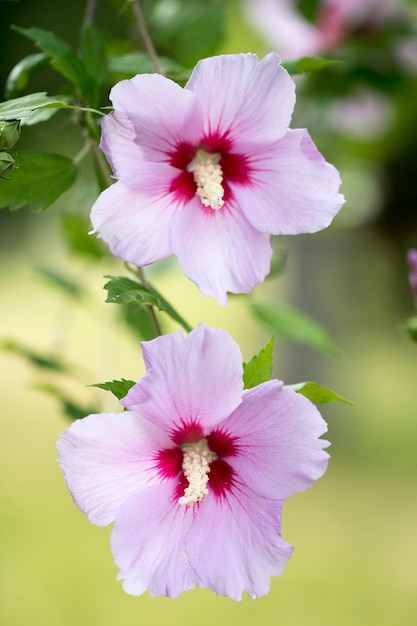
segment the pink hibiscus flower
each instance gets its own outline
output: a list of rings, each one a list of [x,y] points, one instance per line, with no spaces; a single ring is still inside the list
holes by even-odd
[[[115,255],[140,267],[175,253],[184,272],[199,288],[204,295],[217,298],[221,304],[227,304],[227,292],[247,293],[269,273],[271,255],[270,234],[312,233],[327,227],[344,202],[338,191],[341,182],[337,170],[323,159],[305,129],[292,130],[288,128],[295,101],[295,85],[274,52],[260,61],[252,54],[227,55],[205,59],[199,62],[185,88],[158,74],[140,75],[116,84],[110,95],[115,110],[103,119],[101,147],[110,162],[117,182],[101,194],[92,209],[91,218],[95,230]]]
[[[323,449],[328,443],[318,438],[327,428],[315,405],[275,379],[248,390],[243,390],[241,356],[238,347],[226,332],[201,325],[185,339],[180,331],[142,344],[147,373],[121,402],[129,410],[123,413],[94,415],[73,423],[58,443],[59,459],[69,489],[78,507],[87,514],[91,522],[103,526],[113,522],[112,551],[126,592],[137,596],[147,590],[152,595],[175,596],[198,585],[238,600],[245,589],[251,597],[267,594],[270,586],[270,575],[280,575],[293,549],[281,539],[281,516],[283,500],[312,484],[326,470],[328,455]]]

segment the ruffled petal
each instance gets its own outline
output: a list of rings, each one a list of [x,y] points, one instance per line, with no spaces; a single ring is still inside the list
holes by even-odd
[[[231,198],[220,210],[214,210],[203,207],[199,199],[195,199],[176,214],[172,227],[173,250],[184,273],[194,282],[205,296],[217,298],[220,304],[227,305],[227,292],[236,293],[249,293],[257,283],[261,283],[269,272],[272,253],[269,234],[256,231],[242,214]]]
[[[217,498],[210,494],[203,499],[185,541],[186,551],[190,562],[201,581],[199,585],[203,584],[218,594],[240,600],[244,590],[253,598],[267,594],[270,588],[270,576],[277,576],[281,573],[292,553],[292,547],[281,539],[281,522],[282,502],[260,498],[245,487],[236,485],[234,489],[228,492],[226,498]]]
[[[134,129],[132,124],[128,118],[122,112],[114,111],[104,117],[102,121],[102,130],[100,146],[111,166],[114,174],[117,179],[124,180],[128,183],[137,179],[137,175],[138,163],[144,160],[144,154],[142,149],[137,143]]]
[[[181,331],[160,337],[152,341],[142,343],[143,355],[147,369],[146,374],[129,392],[121,403],[130,410],[136,410],[144,417],[170,433],[179,432],[188,432],[194,425],[204,436],[235,409],[240,403],[243,389],[241,355],[237,345],[226,332],[219,329],[210,329],[201,324],[185,338]]]
[[[250,223],[260,231],[276,234],[292,234],[316,232],[327,227],[344,202],[344,196],[338,193],[341,182],[338,170],[324,160],[305,129],[300,130],[289,130],[281,140],[272,146],[254,149],[252,155],[247,155],[250,170],[250,184],[241,185],[231,182],[230,186],[241,209]]]
[[[157,74],[140,74],[131,79],[121,81],[114,86],[110,93],[110,98],[116,110],[120,111],[130,120],[136,135],[136,140],[148,158],[157,161],[166,161],[180,143],[188,143],[196,146],[201,138],[203,127],[203,116],[200,103],[191,92],[182,88],[174,82]]]
[[[76,504],[87,515],[91,522],[100,526],[106,525],[114,520],[117,510],[131,495],[150,483],[160,481],[155,463],[155,455],[158,450],[172,446],[166,434],[135,414],[127,412],[120,414],[107,414],[91,415],[75,422],[61,434],[62,439],[57,443],[60,464],[63,469],[66,482]]]
[[[280,57],[275,53],[270,53],[259,62],[256,55],[248,54],[224,55],[201,60],[196,66],[184,90],[190,90],[200,101],[205,117],[204,134],[225,136],[232,142],[234,149],[239,149],[249,141],[275,141],[285,133],[289,125],[295,102],[295,85],[287,72],[280,64]]]
[[[159,595],[173,597],[193,588],[196,582],[196,575],[190,564],[184,548],[184,537],[193,519],[192,508],[179,505],[176,501],[176,482],[171,481],[147,488],[132,496],[118,512],[111,538],[113,556],[120,571],[118,579],[123,581],[123,587],[126,592],[133,595],[139,595],[147,590],[153,596]]]
[[[171,221],[176,209],[177,203],[168,190],[171,167],[163,164],[155,165],[150,164],[140,167],[143,175],[141,190],[131,188],[119,181],[101,193],[92,208],[90,217],[95,231],[108,245],[114,255],[128,262],[141,266],[149,264],[172,254],[172,248],[170,232]]]
[[[318,438],[327,430],[327,426],[314,404],[303,396],[289,389],[283,388],[281,382],[274,380],[258,386],[244,392],[242,403],[230,417],[219,426],[219,430],[227,434],[233,442],[235,453],[226,459],[241,481],[262,497],[284,499],[311,486],[327,470],[328,454],[322,449],[330,444]]]

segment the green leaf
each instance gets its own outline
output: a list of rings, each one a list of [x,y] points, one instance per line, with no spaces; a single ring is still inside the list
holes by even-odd
[[[274,342],[274,338],[273,334],[265,347],[247,363],[243,363],[243,375],[244,389],[249,389],[259,385],[264,382],[270,381],[273,367],[272,362],[272,355]]]
[[[417,342],[417,315],[406,320],[405,325],[405,330],[411,339],[415,342]]]
[[[39,49],[49,56],[52,67],[59,73],[70,81],[74,85],[79,88],[84,95],[88,97],[90,94],[90,84],[88,75],[82,62],[65,42],[53,33],[36,27],[28,28],[23,28],[16,26],[11,27],[22,35],[32,40]]]
[[[282,62],[283,67],[292,75],[303,73],[311,73],[320,71],[327,68],[342,64],[342,62],[338,60],[307,56],[294,60],[287,60]]]
[[[50,108],[58,109],[59,108],[72,108],[64,100],[46,96],[46,92],[39,92],[29,95],[16,98],[0,103],[0,120],[12,120],[21,119],[27,122],[27,118],[37,109]]]
[[[35,388],[48,394],[56,398],[60,403],[63,414],[70,419],[73,420],[81,419],[92,414],[96,414],[100,411],[97,406],[86,406],[75,402],[70,398],[56,386],[48,383],[42,383],[35,385]]]
[[[310,382],[304,382],[291,385],[285,385],[285,388],[293,389],[295,391],[303,395],[316,404],[322,404],[335,401],[353,405],[353,402],[341,396],[330,389],[322,386],[314,382],[308,381]]]
[[[13,340],[4,340],[0,342],[0,349],[13,353],[24,358],[32,365],[38,368],[60,372],[64,372],[68,370],[68,367],[60,360],[55,357],[38,352]]]
[[[70,249],[78,254],[94,259],[99,260],[108,255],[108,250],[101,240],[88,233],[91,229],[91,223],[86,217],[76,214],[68,213],[62,216],[62,222],[64,237]]]
[[[56,201],[58,197],[68,189],[75,181],[77,174],[77,169],[70,158],[62,155],[43,153],[20,153],[16,158],[16,167],[13,177],[9,180],[0,182],[0,208],[6,207],[12,210],[16,210],[27,205],[34,211],[41,211],[46,209]]]
[[[145,287],[139,283],[127,277],[122,277],[104,276],[110,279],[104,286],[108,293],[106,302],[125,304],[133,302],[139,302],[140,304],[153,306],[166,313],[184,328],[187,332],[191,332],[192,328],[189,325],[165,299],[161,295],[157,290],[149,285]]]
[[[103,383],[99,383],[90,385],[92,387],[97,387],[101,389],[109,391],[119,400],[125,397],[130,389],[132,387],[137,383],[123,378],[120,380],[115,380]]]
[[[99,106],[100,100],[100,88],[103,84],[107,76],[107,60],[104,39],[101,33],[94,24],[90,24],[82,29],[81,38],[81,57],[84,64],[85,70],[89,78],[90,99],[90,103],[95,106]]]
[[[75,299],[79,299],[83,294],[83,290],[79,283],[69,279],[55,269],[41,265],[37,265],[35,268],[36,272],[49,282],[51,284]]]
[[[148,341],[157,337],[158,335],[150,314],[148,307],[135,301],[127,304],[123,304],[120,309],[123,321],[125,322],[127,326],[140,340]]]
[[[48,58],[46,54],[42,53],[35,53],[37,54],[32,54],[20,60],[12,69],[6,81],[5,92],[5,96],[7,99],[15,97],[26,88],[34,72],[45,64]]]
[[[298,310],[287,305],[275,303],[252,303],[250,307],[255,316],[280,336],[287,339],[305,344],[313,348],[336,355],[340,355],[340,351],[333,342],[325,329],[314,320]]]
[[[81,56],[86,71],[90,78],[96,81],[99,86],[102,85],[107,75],[107,62],[104,39],[102,34],[95,24],[91,23],[83,29],[81,35]]]
[[[155,69],[149,55],[143,52],[135,52],[137,51],[116,55],[109,56],[109,64],[108,68],[111,73],[117,74],[119,79],[124,77],[129,78],[137,74],[144,73],[155,73]],[[191,74],[192,70],[183,67],[175,61],[167,57],[161,56],[159,60],[165,72],[166,76],[172,79],[180,81],[188,80]]]

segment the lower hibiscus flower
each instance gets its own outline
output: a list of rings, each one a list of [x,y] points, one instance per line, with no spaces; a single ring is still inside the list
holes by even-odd
[[[147,373],[121,402],[128,410],[119,414],[92,415],[73,423],[58,442],[59,458],[68,487],[77,505],[93,523],[102,526],[114,522],[112,550],[126,592],[138,596],[146,590],[152,595],[176,596],[196,586],[208,588],[239,601],[244,590],[253,598],[269,592],[270,577],[281,573],[292,552],[292,547],[281,539],[281,517],[283,500],[308,487],[325,472],[327,464],[326,441],[318,439],[326,430],[326,425],[315,406],[306,398],[283,386],[281,381],[273,380],[248,390],[243,389],[241,355],[238,347],[226,332],[201,325],[186,338],[180,331],[142,344]]]

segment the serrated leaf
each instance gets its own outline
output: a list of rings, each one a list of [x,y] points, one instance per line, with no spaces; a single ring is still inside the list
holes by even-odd
[[[304,73],[311,73],[320,71],[327,68],[341,64],[342,62],[338,60],[317,57],[307,56],[294,60],[288,60],[282,61],[283,67],[287,70],[289,74],[294,75]]]
[[[47,96],[46,92],[38,92],[36,93],[8,100],[0,103],[0,120],[12,120],[19,119],[23,120],[29,116],[30,116],[33,111],[44,108],[52,108],[56,109],[63,108],[72,108],[63,100]]]
[[[252,303],[250,307],[255,316],[280,336],[287,339],[305,344],[313,348],[339,356],[340,352],[333,342],[325,329],[313,319],[305,314],[290,306],[276,303]]]
[[[192,328],[189,325],[167,301],[153,287],[149,285],[145,287],[139,283],[127,277],[122,277],[104,276],[110,279],[104,286],[108,293],[106,302],[121,304],[126,304],[137,301],[141,304],[157,307],[157,309],[166,313],[184,328],[187,332],[191,332]]]
[[[32,75],[37,69],[45,64],[48,58],[46,54],[42,53],[35,54],[32,54],[20,60],[12,69],[6,81],[5,92],[5,96],[7,99],[15,97],[26,88]]]
[[[37,27],[25,28],[15,26],[11,26],[17,32],[33,41],[37,47],[49,56],[51,66],[59,73],[70,81],[74,85],[79,88],[84,95],[90,96],[90,85],[88,75],[82,62],[65,42],[53,33]]]
[[[285,388],[293,389],[295,391],[303,395],[316,404],[322,404],[335,401],[353,405],[353,402],[341,396],[332,390],[322,386],[314,382],[309,381],[290,385],[285,385]]]
[[[38,352],[13,340],[4,340],[0,342],[0,349],[13,353],[26,359],[29,363],[37,368],[59,372],[65,372],[69,369],[63,362],[56,357]]]
[[[272,356],[274,341],[274,337],[273,334],[265,347],[247,363],[243,363],[243,377],[244,389],[249,389],[270,380],[273,368],[272,361]]]
[[[75,181],[77,174],[77,169],[72,160],[65,156],[47,153],[20,153],[16,158],[16,166],[12,179],[0,183],[0,209],[5,207],[12,211],[28,205],[33,211],[41,211],[46,209],[56,201]]]
[[[137,383],[123,378],[120,380],[116,380],[110,381],[103,383],[98,383],[90,385],[92,387],[96,387],[105,390],[109,391],[119,400],[125,397],[130,389],[132,387]]]

